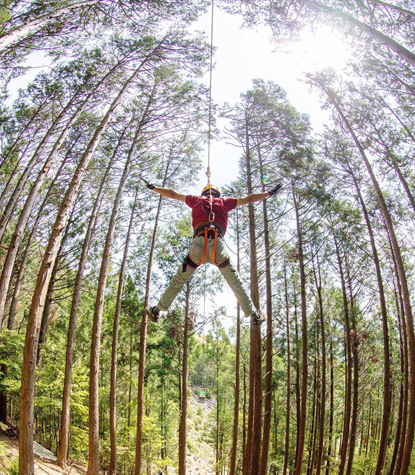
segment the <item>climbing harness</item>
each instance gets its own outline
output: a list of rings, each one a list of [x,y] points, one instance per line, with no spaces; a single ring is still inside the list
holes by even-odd
[[[208,239],[214,239],[213,247],[212,252],[212,260],[214,264],[220,269],[225,268],[230,265],[230,260],[228,254],[224,259],[218,263],[215,260],[217,241],[218,237],[221,238],[223,237],[223,232],[220,227],[213,223],[206,222],[200,224],[195,231],[194,238],[204,235],[204,250],[203,255],[199,263],[195,263],[190,257],[190,254],[187,255],[183,263],[182,271],[186,272],[188,266],[193,269],[195,269],[201,265],[205,261],[207,250]]]

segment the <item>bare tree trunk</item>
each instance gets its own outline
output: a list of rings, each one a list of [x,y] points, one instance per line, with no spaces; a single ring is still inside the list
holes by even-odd
[[[316,475],[320,475],[322,466],[322,459],[324,447],[324,438],[325,416],[326,385],[326,342],[325,327],[322,292],[322,283],[320,265],[317,255],[318,277],[314,269],[315,284],[317,289],[318,297],[320,322],[321,334],[321,387],[319,431],[319,442],[316,465]]]
[[[55,176],[50,185],[41,205],[29,236],[21,263],[19,265],[19,269],[14,288],[12,300],[10,306],[8,321],[8,329],[12,329],[14,322],[20,288],[23,280],[31,245],[44,210],[47,205],[55,184],[60,175],[61,172],[66,164],[67,157],[64,158]]]
[[[140,475],[141,471],[142,458],[141,447],[142,442],[144,389],[144,375],[145,361],[146,345],[147,323],[147,316],[145,312],[143,313],[140,330],[140,342],[139,365],[138,387],[137,406],[137,422],[136,445],[135,464],[134,475]],[[162,196],[160,196],[155,220],[149,257],[147,272],[144,304],[144,308],[148,307],[149,301],[152,266],[157,234],[159,220],[162,202]],[[163,183],[164,186],[167,175],[167,169]]]
[[[186,293],[185,316],[183,339],[183,354],[182,369],[181,406],[180,417],[179,440],[178,466],[180,475],[186,475],[186,463],[187,441],[187,406],[188,402],[187,398],[188,380],[188,347],[189,325],[189,308],[190,286],[190,282],[186,281]]]
[[[411,457],[415,431],[415,336],[412,307],[410,299],[410,294],[405,267],[400,248],[395,232],[394,225],[383,195],[370,163],[363,148],[354,131],[337,102],[332,92],[326,89],[324,89],[334,107],[337,111],[355,143],[363,160],[369,174],[382,211],[391,241],[399,275],[404,302],[406,318],[410,368],[410,398],[407,431],[400,475],[406,475],[408,471]]]
[[[70,399],[71,401],[71,383],[73,363],[74,345],[75,333],[77,314],[81,293],[82,281],[88,254],[91,242],[92,234],[95,227],[98,213],[102,200],[104,190],[104,186],[112,166],[119,147],[124,139],[125,128],[120,137],[114,152],[105,172],[100,185],[89,220],[88,228],[84,240],[74,286],[71,308],[68,327],[64,383],[62,402],[62,409],[60,437],[60,441],[57,456],[57,464],[62,467],[66,466],[69,447]]]
[[[290,336],[289,313],[288,286],[286,267],[286,262],[284,259],[284,290],[286,313],[286,326],[287,362],[287,372],[286,379],[287,377],[286,408],[285,440],[285,446],[284,463],[282,475],[286,475],[288,466],[289,453],[290,439],[290,425],[291,403],[291,368],[290,345]]]
[[[95,304],[91,343],[90,370],[89,397],[89,454],[87,475],[95,475],[99,469],[99,383],[98,379],[99,365],[101,328],[107,276],[115,230],[116,223],[124,189],[130,172],[131,164],[136,147],[141,133],[142,125],[147,117],[149,106],[153,99],[150,95],[146,109],[136,127],[135,134],[124,165],[124,169],[113,205],[112,213],[110,218],[100,271],[97,289],[97,295]]]
[[[308,352],[307,319],[306,296],[306,285],[304,261],[302,229],[299,212],[299,208],[294,189],[292,190],[296,217],[298,244],[298,252],[300,271],[301,293],[301,305],[302,327],[302,374],[301,397],[301,408],[299,425],[298,430],[298,443],[295,470],[295,475],[300,475],[302,470],[302,465],[304,450],[307,407]]]
[[[97,88],[101,85],[104,79],[102,79],[94,89],[88,95],[72,116],[64,128],[48,156],[31,189],[22,211],[20,214],[18,222],[14,230],[12,238],[0,278],[0,296],[7,292],[10,282],[11,274],[27,222],[32,211],[33,205],[38,195],[40,188],[44,181],[51,166],[55,160],[70,131],[82,112],[85,106],[96,92]],[[71,98],[71,100],[55,121],[51,129],[55,127],[60,118],[72,104],[79,91]],[[4,299],[0,301],[0,322],[4,311]],[[37,150],[37,156],[41,153],[40,144]]]
[[[250,391],[248,415],[247,456],[247,462],[244,470],[243,475],[255,474],[259,473],[261,445],[262,403],[262,389],[261,384],[262,380],[261,355],[261,331],[259,326],[254,326],[251,320],[250,336],[251,334],[250,349]],[[250,252],[251,274],[251,296],[254,306],[259,309],[260,301],[259,296],[258,273],[255,227],[255,216],[253,204],[248,204],[249,218]],[[253,192],[251,176],[251,161],[248,128],[248,123],[246,120],[246,147],[247,189],[249,195]]]
[[[266,299],[267,325],[266,348],[265,390],[264,405],[263,431],[262,450],[261,458],[260,475],[267,475],[268,460],[270,440],[272,401],[272,365],[273,345],[272,322],[272,295],[271,272],[270,244],[269,235],[269,227],[266,201],[264,199],[263,205],[264,240],[266,287]],[[260,166],[262,188],[265,193],[264,176],[262,161],[259,146],[258,148],[258,155]]]
[[[345,340],[346,366],[345,373],[346,377],[345,386],[345,399],[344,412],[343,431],[340,452],[340,458],[339,475],[343,475],[344,470],[346,465],[347,451],[349,440],[351,409],[351,393],[352,371],[351,339],[350,332],[349,309],[343,269],[338,243],[335,235],[333,234],[337,256],[342,289],[343,303],[345,323]]]
[[[390,365],[389,332],[387,310],[381,268],[374,236],[368,213],[360,191],[360,187],[352,170],[349,166],[349,172],[353,178],[365,219],[370,239],[377,278],[382,319],[384,355],[384,383],[383,406],[383,413],[381,437],[379,448],[379,453],[375,475],[381,475],[383,472],[388,444],[388,440],[390,428],[391,400]]]
[[[237,305],[236,339],[235,381],[234,406],[233,429],[231,456],[229,475],[235,475],[237,454],[238,431],[239,413],[240,380],[240,353],[241,341],[240,328],[241,324],[240,319],[240,307],[238,302]],[[236,230],[237,252],[237,270],[240,271],[240,253],[239,230],[239,214],[237,209],[236,212]]]
[[[55,131],[62,118],[69,111],[80,92],[79,88],[71,98],[55,119],[41,140],[19,180],[3,212],[0,222],[0,242],[2,241],[5,234],[7,223],[13,212],[23,189],[32,170],[46,146],[49,139]],[[69,130],[65,128],[52,150],[31,190],[27,199],[27,203],[22,212],[14,235],[17,242],[12,249],[17,248],[15,252],[16,254],[22,237],[22,233],[25,227],[35,199],[36,199],[39,189],[45,177],[49,170],[51,163],[57,155],[57,153],[64,141]],[[0,299],[3,294],[3,285],[0,288]],[[0,317],[2,314],[3,308],[0,300]],[[70,120],[70,127],[73,125]]]
[[[401,373],[403,376],[400,386],[399,395],[399,405],[398,409],[395,442],[392,457],[388,474],[391,475],[395,472],[395,466],[397,465],[397,461],[402,435],[405,431],[404,424],[405,415],[404,410],[404,405],[407,400],[407,396],[405,392],[405,376],[406,372],[405,370],[407,355],[406,349],[404,346],[404,340],[403,333],[405,330],[402,320],[400,303],[395,284],[394,286],[394,290],[396,306],[396,311],[398,319],[399,339],[399,346]],[[399,467],[397,471],[399,474]]]
[[[328,475],[330,474],[330,458],[332,455],[332,439],[333,435],[334,415],[334,375],[333,354],[333,350],[332,339],[330,339],[330,406],[329,429],[329,440],[327,452],[327,459],[326,470],[325,474]]]
[[[123,258],[120,270],[117,294],[117,298],[114,317],[113,328],[112,350],[111,363],[110,397],[110,444],[111,448],[110,457],[110,462],[108,471],[108,475],[116,475],[117,455],[116,421],[116,396],[117,374],[117,358],[118,338],[119,322],[121,310],[124,278],[129,248],[129,244],[134,220],[135,209],[137,201],[138,191],[137,187],[131,212],[130,221],[125,242]]]
[[[40,321],[46,292],[50,277],[50,271],[54,264],[61,237],[67,221],[68,214],[79,187],[87,166],[98,144],[108,122],[131,82],[140,70],[140,66],[125,83],[107,111],[84,152],[60,206],[39,271],[29,315],[23,359],[20,412],[19,475],[34,475],[33,440],[34,385],[35,381],[36,358],[38,343]]]

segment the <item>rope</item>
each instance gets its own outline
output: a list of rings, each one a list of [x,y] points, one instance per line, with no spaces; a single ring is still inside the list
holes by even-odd
[[[209,90],[209,100],[208,123],[208,163],[206,175],[207,175],[208,185],[210,185],[210,175],[211,177],[210,165],[211,136],[212,109],[212,81],[213,59],[213,37],[214,15],[214,0],[212,0],[211,26],[211,31],[210,54],[210,67]],[[215,215],[213,211],[213,206],[211,188],[209,188],[209,201],[210,207],[209,222],[213,222],[215,218]]]
[[[212,81],[213,59],[213,37],[214,15],[214,0],[212,0],[211,26],[211,32],[210,55],[210,67],[209,90],[209,100],[208,123],[208,163],[206,175],[208,180],[208,184],[210,184],[210,178],[211,174],[210,167],[211,131],[212,107]]]

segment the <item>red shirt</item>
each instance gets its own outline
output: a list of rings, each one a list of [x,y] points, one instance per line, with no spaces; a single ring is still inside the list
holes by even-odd
[[[206,196],[186,195],[186,203],[192,210],[192,223],[194,231],[200,223],[209,221],[209,216],[211,211],[210,206],[210,197]],[[214,222],[220,227],[224,235],[226,232],[228,221],[228,212],[236,208],[237,200],[236,198],[218,198],[212,196],[212,208],[215,215]]]

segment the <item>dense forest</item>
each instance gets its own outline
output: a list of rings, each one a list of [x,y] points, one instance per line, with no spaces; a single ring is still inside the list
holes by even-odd
[[[208,86],[201,80],[209,71],[212,45],[207,35],[190,28],[202,14],[210,14],[211,0],[109,0],[21,1],[0,1],[0,433],[19,435],[19,457],[7,462],[0,442],[0,472],[34,475],[34,440],[47,447],[57,455],[57,465],[69,471],[73,461],[84,464],[88,474],[189,474],[189,458],[202,457],[202,446],[214,453],[212,463],[190,473],[225,475],[415,474],[413,451],[415,424],[415,334],[411,294],[414,288],[415,167],[415,2],[410,0],[285,0],[216,0],[214,7],[240,18],[245,28],[265,28],[276,43],[330,25],[354,51],[345,71],[329,68],[304,74],[303,80],[330,115],[322,133],[315,133],[309,117],[293,108],[279,84],[256,77],[235,105],[210,103]],[[159,296],[186,255],[192,236],[190,210],[184,205],[149,191],[145,181],[186,194],[204,184],[196,181],[206,164],[206,142],[219,135],[216,119],[227,120],[226,140],[240,150],[239,173],[221,190],[225,196],[241,197],[284,185],[275,197],[230,212],[227,239],[233,260],[250,290],[254,305],[268,316],[262,327],[247,323],[237,304],[205,310],[225,284],[213,266],[202,266],[187,284],[167,314],[157,324],[149,321],[143,309]],[[35,66],[40,54],[50,64],[11,99],[8,86]],[[202,424],[203,405],[211,407]]]

